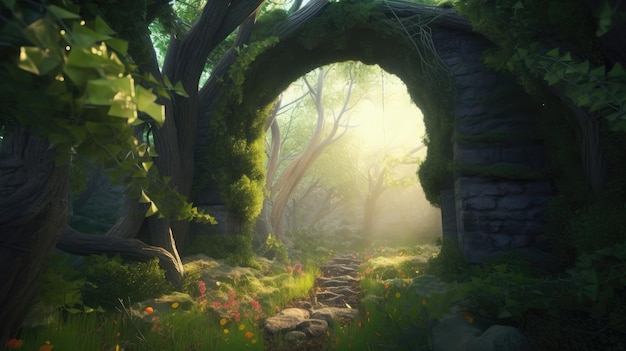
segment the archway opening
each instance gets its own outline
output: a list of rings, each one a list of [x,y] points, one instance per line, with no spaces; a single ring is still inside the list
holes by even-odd
[[[266,123],[267,175],[267,196],[261,218],[266,231],[277,235],[286,241],[296,240],[298,235],[310,235],[314,232],[340,239],[348,244],[355,241],[382,241],[400,243],[432,242],[441,236],[441,212],[426,199],[416,174],[418,167],[426,159],[426,133],[422,113],[412,100],[405,85],[400,78],[385,71],[378,65],[365,65],[360,62],[349,61],[316,68],[295,81],[279,95],[274,112]]]

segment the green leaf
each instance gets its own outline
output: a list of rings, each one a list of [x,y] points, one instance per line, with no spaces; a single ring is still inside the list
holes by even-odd
[[[608,77],[612,78],[624,76],[626,72],[620,63],[616,63],[613,68],[609,71],[608,76]]]
[[[559,60],[562,62],[568,62],[572,61],[572,58],[570,52],[566,52]]]
[[[56,18],[61,19],[79,19],[80,17],[79,15],[64,9],[55,5],[48,5],[47,10],[53,14]]]
[[[553,85],[559,82],[560,78],[559,76],[551,72],[547,72],[543,79],[547,81],[549,85]]]
[[[547,56],[555,58],[558,58],[559,54],[559,50],[558,48],[554,48],[546,53]]]
[[[142,166],[147,173],[153,165],[153,162],[152,161],[149,161],[145,162],[141,162]]]
[[[49,48],[55,46],[59,39],[58,34],[58,28],[50,21],[44,18],[40,18],[29,25],[23,30],[23,36],[40,48]]]
[[[71,44],[73,46],[77,45],[81,47],[88,47],[113,38],[111,36],[99,33],[92,30],[86,26],[82,25],[78,22],[74,22],[72,29]]]
[[[182,81],[180,81],[174,86],[173,90],[174,88],[175,93],[181,96],[186,97],[188,98],[189,96],[187,92],[186,92],[182,83]]]
[[[87,86],[85,92],[85,96],[84,103],[91,105],[102,106],[111,105],[114,100],[131,101],[134,94],[134,79],[129,75],[111,79],[94,79],[87,82]]]
[[[150,116],[159,126],[163,125],[165,117],[165,110],[164,106],[159,104],[155,103],[157,97],[153,94],[151,90],[143,88],[142,86],[138,86],[136,92],[136,96],[137,106],[138,110],[144,112]]]
[[[140,197],[138,201],[140,203],[150,203],[151,201],[151,200],[147,194],[142,190],[141,191]]]
[[[117,32],[110,28],[108,24],[99,16],[97,16],[94,22],[94,28],[95,32],[96,32],[103,35],[113,35],[117,33]]]
[[[115,117],[126,118],[129,124],[133,123],[137,118],[137,110],[136,105],[133,100],[130,96],[123,96],[122,94],[118,94],[114,99],[108,112],[108,115]]]
[[[129,44],[128,41],[116,38],[113,38],[106,41],[106,44],[116,51],[122,55],[126,55],[127,53],[128,48]]]
[[[597,77],[604,77],[605,73],[605,67],[604,65],[593,69],[593,70],[590,71],[590,74]]]
[[[145,215],[147,217],[151,216],[157,213],[158,212],[158,208],[154,202],[152,202],[151,201],[150,206]]]
[[[38,47],[20,47],[20,53],[18,67],[21,69],[32,73],[38,75],[40,74],[38,66],[42,59],[43,55],[43,51]]]

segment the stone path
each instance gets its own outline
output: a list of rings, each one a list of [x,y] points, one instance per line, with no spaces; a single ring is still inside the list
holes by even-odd
[[[327,264],[320,267],[322,273],[316,280],[315,285],[310,294],[310,300],[295,301],[291,307],[284,309],[275,315],[267,318],[264,322],[265,340],[266,350],[284,350],[295,351],[314,350],[318,351],[325,348],[327,331],[337,323],[345,324],[351,322],[358,314],[358,305],[361,299],[360,283],[358,272],[361,261],[351,255],[337,256]]]

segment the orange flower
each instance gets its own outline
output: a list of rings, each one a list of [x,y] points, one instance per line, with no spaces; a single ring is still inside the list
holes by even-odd
[[[462,317],[469,323],[473,323],[474,319],[470,314],[466,313],[461,313]]]
[[[150,314],[154,312],[154,311],[153,307],[149,306],[147,306],[144,310],[144,311],[146,314]]]
[[[384,284],[384,288],[387,289],[389,288],[389,282],[387,282]]]
[[[21,347],[23,343],[23,341],[19,339],[12,338],[7,341],[7,347],[10,349],[17,349]]]
[[[247,331],[245,334],[245,338],[250,339],[255,335],[250,331]]]
[[[363,326],[362,321],[359,321],[357,325],[359,328],[362,328],[362,324]]]
[[[53,345],[51,345],[50,341],[46,341],[44,345],[42,345],[39,349],[39,351],[51,351],[53,349]]]

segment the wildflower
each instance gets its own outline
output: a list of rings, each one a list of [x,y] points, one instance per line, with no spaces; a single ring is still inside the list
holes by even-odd
[[[206,285],[204,281],[200,280],[197,283],[198,287],[199,295],[200,293],[199,299],[206,297]]]
[[[247,331],[244,336],[245,336],[246,339],[251,339],[254,335],[251,331]]]
[[[238,328],[241,332],[242,331],[245,330],[245,326],[244,324],[240,324]]]
[[[384,287],[386,289],[388,289],[390,284],[388,283],[390,282],[385,282]]]
[[[39,351],[51,351],[53,349],[53,345],[51,345],[50,341],[46,341],[44,345],[42,345],[39,349]]]
[[[120,347],[119,344],[116,344],[115,347],[115,351],[120,351]]]
[[[154,312],[154,311],[153,307],[149,306],[147,306],[144,310],[145,314],[150,314]]]
[[[257,343],[257,339],[252,339],[251,342],[252,344],[256,344]]]
[[[363,324],[362,325],[362,321],[359,321],[357,325],[359,327],[357,328],[362,328]]]
[[[396,292],[395,296],[396,298],[400,298],[401,297],[401,293],[400,292]]]
[[[262,312],[262,308],[259,302],[258,301],[253,299],[253,300],[250,301],[250,304],[254,310],[258,313],[260,313]]]
[[[228,334],[229,333],[229,329],[225,328],[223,330],[224,334]]]
[[[7,341],[7,347],[10,349],[17,349],[21,347],[23,343],[23,341],[19,339],[12,338]]]
[[[219,322],[220,325],[223,326],[227,323],[227,319],[225,318],[221,318]]]
[[[425,306],[426,306],[427,302],[424,298],[421,302],[422,305]]]
[[[236,312],[234,315],[234,320],[237,322],[239,322],[241,318],[240,312]]]
[[[179,303],[177,302],[173,302],[175,303],[172,303],[171,307],[174,309],[177,309],[179,307]]]
[[[368,318],[370,315],[370,311],[365,310],[367,311],[365,313]]]

